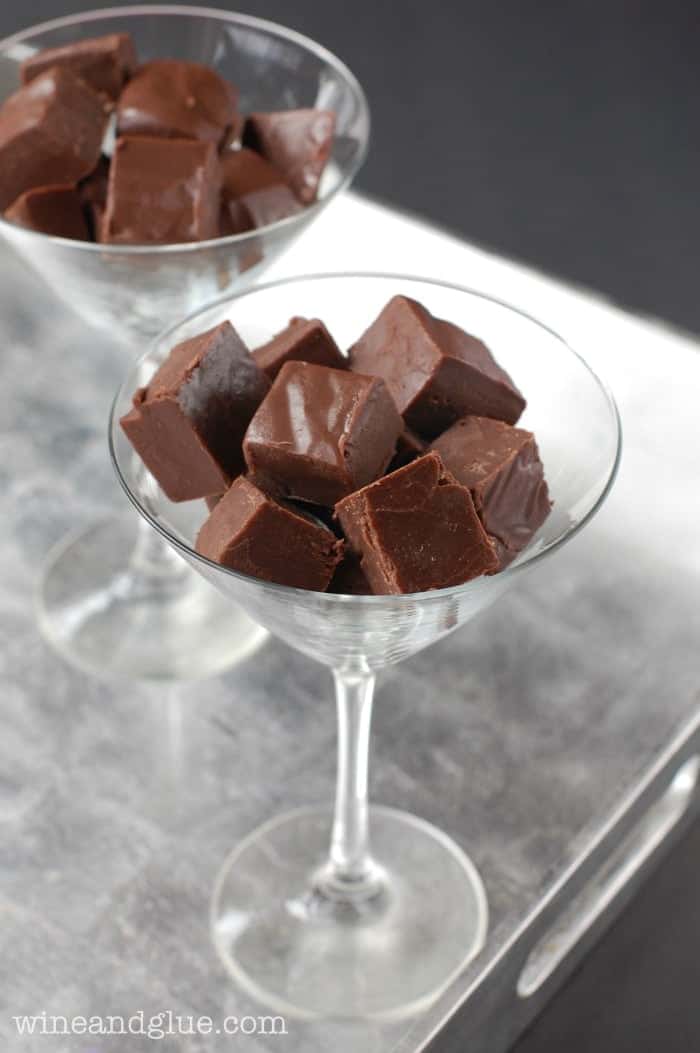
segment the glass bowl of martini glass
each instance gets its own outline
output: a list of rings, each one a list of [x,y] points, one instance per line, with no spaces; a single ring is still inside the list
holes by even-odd
[[[239,112],[284,110],[311,107],[332,110],[336,116],[335,138],[315,202],[293,215],[248,232],[201,242],[147,246],[103,244],[52,237],[0,219],[0,236],[84,321],[109,333],[109,339],[133,359],[163,327],[216,297],[246,287],[313,222],[335,196],[350,184],[366,155],[369,139],[369,111],[361,87],[343,63],[319,44],[287,28],[245,15],[188,6],[150,5],[100,10],[43,23],[0,42],[0,101],[19,88],[19,64],[39,51],[110,33],[130,33],[141,63],[153,58],[173,58],[207,64],[239,88]],[[226,602],[146,528],[117,515],[78,531],[51,552],[38,588],[39,623],[50,640],[70,661],[89,672],[104,675],[161,679],[195,678],[217,673],[256,646],[265,635],[243,612]]]
[[[461,846],[418,817],[389,808],[368,806],[367,783],[371,709],[376,676],[382,669],[412,656],[462,625],[500,597],[529,569],[556,575],[556,551],[585,526],[601,506],[614,480],[621,449],[620,423],[612,396],[582,358],[550,329],[512,307],[465,289],[421,279],[386,275],[345,274],[297,278],[257,288],[202,310],[162,335],[143,358],[131,368],[114,403],[110,427],[111,454],[121,485],[142,518],[208,581],[284,642],[330,669],[334,679],[338,721],[338,762],[335,807],[311,807],[272,819],[233,848],[216,881],[211,908],[212,937],[221,959],[240,986],[278,1011],[309,1017],[399,1018],[425,1008],[466,966],[483,946],[488,922],[487,899],[478,873]],[[396,293],[407,296],[482,339],[529,400],[520,424],[536,434],[554,508],[530,544],[506,570],[454,587],[407,595],[338,595],[294,589],[243,576],[197,554],[195,535],[206,514],[204,502],[170,503],[152,479],[147,488],[118,421],[130,409],[132,392],[146,383],[174,345],[228,319],[250,347],[266,341],[294,316],[321,317],[341,347],[348,347]]]

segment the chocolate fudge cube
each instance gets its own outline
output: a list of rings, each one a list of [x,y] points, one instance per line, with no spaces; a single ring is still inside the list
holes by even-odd
[[[252,351],[253,359],[273,381],[284,364],[289,361],[303,361],[338,369],[346,369],[347,363],[330,333],[319,319],[308,319],[294,318],[287,327],[268,342]]]
[[[283,366],[248,428],[244,443],[245,458],[250,472],[271,485],[284,496],[328,506],[379,476],[393,456],[397,438],[402,429],[402,421],[384,383],[376,379],[305,362],[291,361]]]
[[[146,388],[135,393],[133,408],[120,422],[131,443],[170,500],[177,502],[221,494],[244,468],[241,444],[247,426],[269,387],[269,380],[258,368],[234,328],[228,321],[174,347]]]
[[[508,375],[496,362],[484,344],[454,324],[434,317],[421,305],[408,297],[394,296],[350,351],[351,368],[361,373],[379,376],[385,380],[408,426],[427,438],[434,438],[458,419],[469,414],[492,417],[515,423],[525,407],[525,400]]]
[[[4,213],[6,219],[20,226],[52,236],[80,240],[91,240],[80,195],[73,186],[50,186],[32,189],[19,196]]]
[[[325,592],[342,557],[343,544],[326,526],[275,498],[241,475],[217,504],[201,528],[196,541],[196,552],[240,573],[271,582],[303,589]]]
[[[279,170],[258,154],[246,148],[224,152],[220,158],[222,177],[222,217],[221,234],[236,234],[264,226],[299,212],[302,207],[288,186]]]
[[[260,153],[280,170],[288,184],[303,204],[309,204],[316,198],[321,177],[331,152],[335,126],[335,114],[331,111],[316,109],[300,109],[287,111],[250,114],[244,128],[243,143]]]
[[[469,490],[461,485],[446,471],[438,454],[428,452],[408,465],[352,494],[336,504],[336,513],[352,550],[361,557],[361,566],[375,594],[397,594],[417,592],[458,585],[481,575],[494,572],[498,566],[497,556],[477,514]]]
[[[4,211],[24,192],[37,187],[73,184],[89,174],[97,165],[109,115],[105,102],[77,76],[66,68],[54,68],[40,75],[9,97],[0,108],[0,210]]]
[[[197,141],[126,136],[118,139],[110,168],[105,215],[101,230],[101,240],[108,243],[131,244],[159,244],[192,242],[216,238],[219,230],[219,208],[220,176],[217,152],[214,144]]]
[[[446,468],[461,484],[469,488],[477,511],[487,532],[498,542],[502,566],[511,561],[528,543],[547,517],[551,508],[544,472],[534,435],[530,432],[492,419],[471,416],[458,421],[432,444],[431,449],[439,453]]]
[[[117,109],[118,134],[122,135],[194,139],[221,144],[234,122],[237,104],[237,90],[214,70],[198,63],[169,59],[149,61],[138,69],[121,94]]]
[[[42,50],[24,61],[19,69],[23,85],[29,83],[48,69],[56,67],[67,68],[82,79],[94,90],[116,101],[126,80],[136,67],[137,59],[133,41],[129,34],[119,33],[83,40],[70,44]]]
[[[302,212],[302,207],[287,186],[276,185],[253,192],[236,201],[229,199],[223,207],[228,218],[227,223],[231,233],[240,233],[264,227]]]

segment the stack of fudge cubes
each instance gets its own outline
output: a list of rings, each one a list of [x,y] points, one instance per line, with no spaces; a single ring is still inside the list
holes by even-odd
[[[10,222],[53,236],[118,244],[160,244],[193,242],[248,232],[295,214],[315,200],[334,137],[335,115],[328,110],[304,109],[242,115],[238,110],[238,90],[211,68],[196,63],[162,58],[139,65],[132,39],[126,34],[112,34],[38,52],[20,65],[22,86],[0,106],[0,211]]]
[[[530,541],[552,508],[534,435],[515,426],[526,404],[522,395],[482,342],[448,321],[436,318],[415,300],[396,295],[344,357],[321,320],[296,318],[267,344],[249,351],[229,321],[173,348],[146,388],[139,389],[120,425],[170,501],[206,499],[209,513],[196,539],[196,550],[207,558],[242,574],[287,586],[348,594],[405,594],[453,586],[503,569]]]

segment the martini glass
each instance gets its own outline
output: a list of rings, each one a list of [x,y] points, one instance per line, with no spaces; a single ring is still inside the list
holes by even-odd
[[[334,677],[338,720],[338,763],[335,808],[312,807],[273,819],[234,848],[217,878],[211,908],[212,937],[224,965],[247,991],[281,1012],[310,1017],[398,1018],[426,1007],[481,949],[487,929],[487,901],[480,877],[461,846],[420,818],[385,807],[368,808],[367,781],[371,709],[376,673],[441,639],[495,601],[530,567],[556,574],[555,552],[587,523],[602,504],[612,484],[620,455],[621,431],[613,397],[581,357],[554,332],[518,310],[477,293],[445,284],[400,276],[347,274],[303,277],[260,287],[205,309],[164,334],[129,373],[114,404],[110,428],[112,456],[120,482],[141,516],[209,581],[290,646],[329,667]],[[350,345],[392,296],[399,293],[418,299],[430,310],[483,338],[529,400],[521,423],[536,434],[555,507],[529,547],[505,571],[460,586],[410,595],[343,596],[293,589],[242,576],[198,555],[193,548],[197,529],[207,512],[201,503],[172,505],[153,481],[146,501],[140,475],[118,423],[135,389],[147,381],[173,344],[228,318],[252,344],[266,339],[294,314],[321,316],[342,348]]]
[[[246,287],[314,221],[334,196],[348,186],[365,158],[369,139],[369,113],[364,94],[350,71],[330,52],[299,33],[257,18],[204,8],[160,5],[105,9],[44,23],[0,42],[0,100],[19,87],[19,63],[38,50],[112,32],[131,32],[141,61],[161,56],[207,63],[240,88],[240,112],[318,106],[336,112],[336,137],[316,202],[295,215],[251,232],[205,242],[159,246],[100,245],[47,236],[0,220],[0,235],[83,320],[106,331],[124,354],[135,358],[164,327],[217,296]],[[213,675],[251,651],[266,635],[244,612],[225,600],[143,524],[122,514],[88,526],[62,542],[50,554],[38,588],[38,621],[50,641],[72,662],[92,674],[164,680]]]

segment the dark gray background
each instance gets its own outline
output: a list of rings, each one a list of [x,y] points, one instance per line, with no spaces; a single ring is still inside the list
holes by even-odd
[[[373,112],[374,136],[369,160],[358,181],[359,188],[428,217],[473,240],[575,282],[586,284],[633,308],[700,332],[697,247],[700,240],[700,4],[651,0],[493,2],[470,0],[247,0],[243,10],[284,22],[318,39],[345,59],[365,86]],[[700,1047],[697,949],[700,944],[700,896],[698,890],[700,827],[694,828],[516,1049],[518,1053],[690,1053]],[[80,0],[34,0],[29,6],[6,1],[0,5],[0,35],[39,20],[97,6]]]

